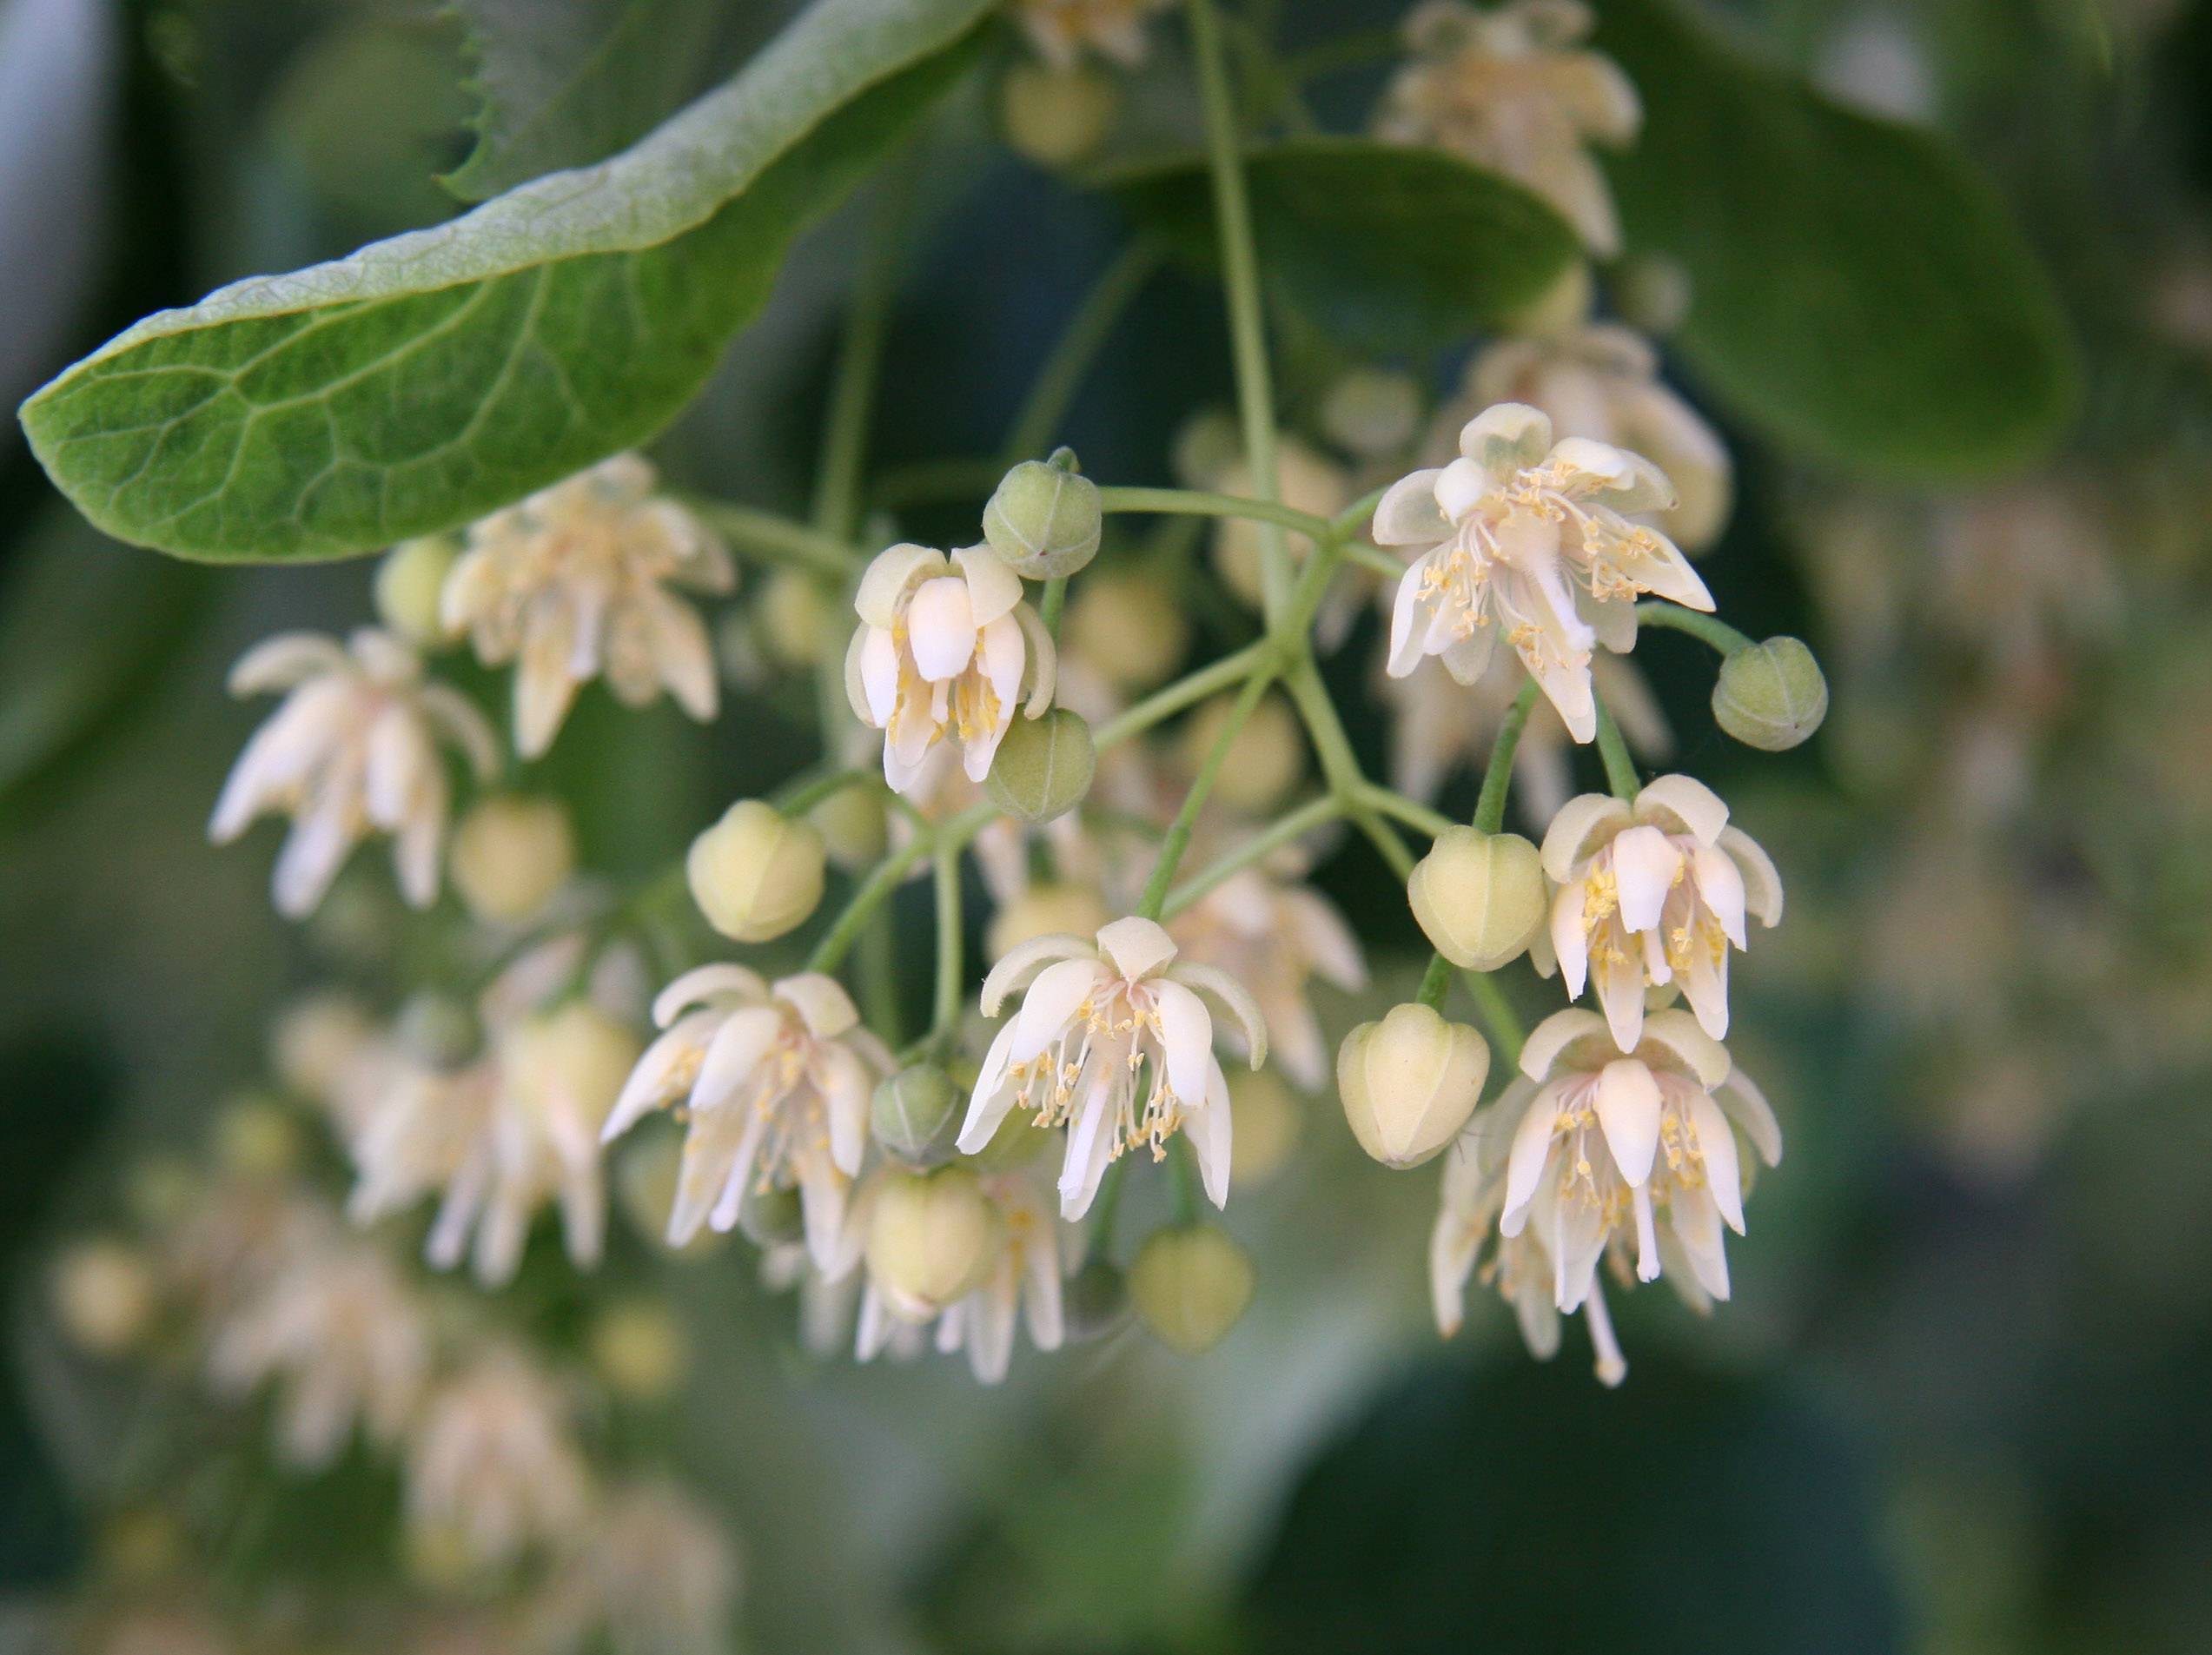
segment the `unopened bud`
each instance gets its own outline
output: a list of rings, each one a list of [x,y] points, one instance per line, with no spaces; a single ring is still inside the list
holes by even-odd
[[[1090,573],[1075,586],[1062,625],[1066,650],[1120,691],[1134,693],[1162,682],[1183,659],[1190,641],[1188,619],[1156,579],[1142,574],[1114,572],[1110,566]]]
[[[882,857],[887,843],[888,817],[881,791],[871,786],[846,786],[821,800],[807,812],[806,820],[821,836],[828,858],[841,868],[853,870],[871,864]]]
[[[821,834],[805,822],[791,822],[764,801],[742,799],[693,842],[685,863],[689,884],[694,900],[715,930],[739,943],[761,943],[783,935],[804,922],[818,906],[823,891],[825,853]]]
[[[1088,794],[1096,770],[1096,752],[1089,725],[1081,716],[1068,708],[1053,708],[1036,719],[1017,719],[1000,743],[986,779],[986,789],[994,804],[1032,824],[1047,822],[1074,808]]]
[[[572,1112],[581,1116],[595,1132],[611,1110],[640,1053],[640,1044],[632,1030],[586,1000],[575,998],[552,1011],[527,1019],[506,1033],[498,1044],[504,1085],[510,1095],[544,1122],[555,1122]]]
[[[1413,913],[1434,947],[1456,967],[1481,971],[1494,970],[1520,955],[1535,937],[1546,917],[1548,902],[1539,851],[1529,840],[1514,834],[1487,834],[1456,825],[1440,835],[1409,877],[1407,890]]]
[[[793,672],[818,665],[839,641],[836,635],[849,618],[826,592],[818,577],[796,568],[780,568],[772,573],[760,589],[755,612],[760,646],[776,665]]]
[[[1160,1341],[1185,1355],[1197,1355],[1217,1343],[1242,1315],[1253,1295],[1255,1276],[1248,1254],[1223,1231],[1213,1225],[1202,1224],[1158,1230],[1143,1243],[1129,1273],[1129,1296],[1140,1318]]]
[[[1712,698],[1712,714],[1722,729],[1739,742],[1763,751],[1781,752],[1798,745],[1818,731],[1827,712],[1829,693],[1823,672],[1808,645],[1792,636],[1778,636],[1734,652],[1724,660]]]
[[[574,841],[565,807],[552,798],[503,795],[486,798],[469,810],[456,829],[449,857],[454,887],[470,912],[480,921],[507,924],[535,915],[569,877],[575,865]]]
[[[227,1169],[251,1179],[277,1179],[288,1174],[298,1165],[304,1148],[297,1122],[281,1102],[268,1096],[248,1095],[226,1104],[215,1122],[215,1161]]]
[[[1593,280],[1588,262],[1578,257],[1573,260],[1546,288],[1512,314],[1507,322],[1507,332],[1525,337],[1541,338],[1560,335],[1580,327],[1588,320],[1593,304]]]
[[[987,957],[995,963],[1021,943],[1051,934],[1090,937],[1116,917],[1094,887],[1076,884],[1035,884],[997,910],[985,933]]]
[[[1478,1103],[1491,1061],[1487,1046],[1475,1029],[1447,1021],[1427,1005],[1414,1003],[1395,1006],[1380,1022],[1360,1024],[1345,1037],[1337,1057],[1338,1089],[1348,1122],[1364,1151],[1387,1166],[1403,1169],[1421,1163],[1440,1150],[1464,1126]]]
[[[989,1270],[999,1238],[997,1216],[973,1170],[956,1164],[922,1174],[893,1168],[879,1173],[865,1250],[871,1281],[893,1314],[917,1322],[934,1317],[975,1288]]]
[[[350,996],[336,991],[311,994],[285,1008],[275,1021],[270,1042],[270,1062],[276,1078],[285,1089],[305,1098],[328,1102],[337,1092],[354,1067],[371,1049],[378,1031],[364,1006]]]
[[[100,1358],[119,1355],[138,1343],[152,1317],[156,1301],[155,1274],[142,1254],[136,1248],[116,1241],[99,1240],[74,1244],[56,1260],[52,1280],[52,1302],[63,1332],[76,1347]]]
[[[1239,1064],[1228,1076],[1235,1151],[1229,1176],[1232,1192],[1261,1185],[1271,1179],[1290,1158],[1304,1129],[1301,1107],[1272,1066],[1251,1072]]]
[[[1254,816],[1263,816],[1282,800],[1299,781],[1305,771],[1305,742],[1298,716],[1282,697],[1270,693],[1256,705],[1237,735],[1215,784],[1214,797],[1230,808]],[[1217,698],[1201,707],[1186,724],[1180,749],[1184,766],[1195,774],[1210,755],[1234,707],[1233,698]]]
[[[757,1246],[765,1248],[797,1242],[804,1237],[804,1208],[800,1194],[795,1186],[758,1185],[746,1192],[740,1205],[738,1224],[745,1235]]]
[[[374,606],[385,627],[419,647],[434,646],[452,636],[441,616],[441,593],[447,575],[461,553],[458,540],[447,536],[432,536],[403,541],[385,555],[378,566],[373,582]]]
[[[683,1381],[689,1366],[689,1348],[683,1327],[665,1305],[646,1299],[614,1305],[600,1314],[591,1328],[587,1345],[594,1369],[614,1394],[628,1400],[649,1403],[666,1400]]]
[[[982,523],[988,542],[1011,567],[1029,579],[1047,580],[1073,575],[1091,562],[1102,542],[1103,516],[1096,486],[1076,469],[1072,452],[1063,447],[1048,461],[1023,461],[1007,471],[986,506]]]
[[[884,1080],[876,1088],[871,1104],[871,1129],[876,1140],[888,1152],[912,1166],[924,1168],[951,1159],[965,1100],[944,1069],[930,1064],[917,1064]]]
[[[1004,135],[1009,146],[1023,157],[1043,167],[1063,167],[1074,164],[1092,153],[1110,129],[1119,103],[1119,89],[1111,77],[1085,66],[1060,69],[1025,60],[1008,70],[1001,86],[1001,111]]]
[[[1120,1329],[1130,1312],[1128,1281],[1123,1272],[1103,1258],[1092,1258],[1070,1278],[1063,1288],[1063,1317],[1066,1339],[1079,1343],[1103,1338]]]
[[[1341,375],[1326,394],[1321,410],[1321,423],[1330,439],[1354,454],[1379,457],[1400,453],[1411,442],[1422,412],[1420,383],[1409,373],[1361,367]]]

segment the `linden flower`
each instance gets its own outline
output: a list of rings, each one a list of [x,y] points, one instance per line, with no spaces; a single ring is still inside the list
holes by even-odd
[[[1071,936],[1042,937],[1013,950],[993,968],[982,987],[982,1011],[996,1017],[1008,995],[1027,984],[1021,1010],[992,1042],[957,1143],[964,1154],[980,1151],[1016,1103],[1035,1112],[1035,1125],[1070,1129],[1058,1188],[1063,1217],[1078,1219],[1088,1210],[1107,1165],[1127,1149],[1149,1143],[1155,1160],[1164,1157],[1166,1139],[1187,1126],[1207,1195],[1218,1208],[1226,1202],[1230,1159],[1231,1115],[1226,1079],[1212,1051],[1213,1020],[1197,990],[1213,994],[1242,1026],[1254,1069],[1265,1063],[1268,1031],[1259,1007],[1246,990],[1225,972],[1176,959],[1176,945],[1158,923],[1132,916],[1099,930],[1095,948]]]
[[[1376,133],[1385,140],[1445,149],[1520,182],[1560,210],[1593,253],[1607,257],[1619,250],[1619,222],[1602,174],[1584,147],[1588,141],[1617,147],[1633,140],[1641,125],[1641,107],[1634,88],[1610,58],[1578,47],[1593,25],[1590,9],[1574,0],[1520,0],[1485,11],[1450,0],[1430,0],[1407,15],[1403,33],[1413,60],[1397,71],[1375,118]]]
[[[1174,920],[1170,932],[1186,959],[1210,966],[1249,988],[1286,1074],[1297,1085],[1311,1092],[1329,1082],[1334,1058],[1307,995],[1309,982],[1314,976],[1349,993],[1366,987],[1368,972],[1358,939],[1334,905],[1302,885],[1251,867],[1225,880]]]
[[[374,831],[391,833],[399,886],[410,904],[423,908],[435,898],[450,792],[438,747],[441,737],[466,755],[480,781],[498,771],[497,738],[478,710],[451,687],[425,679],[416,653],[392,633],[364,627],[342,645],[328,636],[297,632],[272,637],[247,652],[233,668],[228,685],[234,697],[285,691],[284,703],[249,740],[226,783],[209,822],[210,839],[229,844],[263,813],[288,814],[295,821],[273,875],[275,905],[286,917],[299,918],[315,910],[357,841]]]
[[[1126,68],[1142,63],[1149,51],[1145,26],[1150,15],[1165,9],[1173,0],[1015,0],[1014,15],[1037,54],[1062,70],[1074,67],[1086,48]]]
[[[854,605],[864,625],[854,635],[846,662],[846,692],[861,721],[885,732],[884,763],[888,784],[903,794],[914,784],[926,754],[948,734],[961,746],[967,778],[982,783],[1015,713],[1026,678],[1031,685],[1023,713],[1038,718],[1052,704],[1056,663],[1055,647],[1035,610],[1023,599],[1021,578],[986,545],[944,553],[902,543],[878,555],[863,578]]]
[[[327,1235],[285,1255],[271,1274],[224,1315],[211,1341],[208,1361],[212,1380],[222,1390],[242,1397],[274,1379],[282,1388],[275,1426],[283,1456],[303,1471],[324,1469],[340,1455],[358,1421],[380,1444],[395,1441],[424,1387],[431,1358],[428,1330],[417,1303],[384,1249],[366,1241]]]
[[[467,549],[444,579],[440,617],[449,632],[467,631],[485,665],[519,661],[513,698],[517,752],[533,758],[549,748],[581,685],[602,674],[619,701],[635,709],[651,704],[665,688],[692,718],[709,721],[718,709],[718,688],[710,637],[698,611],[671,587],[725,594],[736,585],[729,553],[688,510],[653,493],[655,472],[644,459],[627,453],[613,457],[471,526]]]
[[[1061,1260],[1057,1220],[1033,1175],[1025,1169],[983,1177],[982,1190],[997,1215],[999,1236],[992,1262],[980,1284],[935,1318],[934,1347],[944,1354],[965,1349],[974,1377],[983,1384],[999,1384],[1009,1370],[1017,1323],[1026,1322],[1032,1347],[1043,1353],[1059,1349],[1064,1338]],[[898,1316],[871,1281],[863,1294],[855,1343],[857,1359],[868,1361],[888,1347],[897,1354],[915,1324]]]
[[[1392,678],[1409,675],[1425,656],[1438,655],[1456,681],[1471,685],[1481,679],[1500,633],[1540,685],[1577,742],[1589,742],[1596,732],[1590,660],[1598,644],[1623,653],[1635,643],[1635,598],[1647,592],[1700,611],[1715,606],[1703,582],[1668,538],[1622,515],[1666,509],[1675,499],[1665,476],[1639,455],[1583,438],[1553,442],[1551,420],[1535,408],[1508,403],[1491,408],[1467,423],[1460,436],[1461,457],[1441,468],[1418,471],[1395,483],[1378,504],[1372,531],[1377,545],[1425,548],[1402,579],[1394,607],[1387,671]]]
[[[1738,1128],[1767,1166],[1779,1164],[1780,1131],[1761,1093],[1734,1069],[1727,1051],[1679,1010],[1653,1013],[1633,1054],[1622,1056],[1597,1014],[1571,1009],[1549,1017],[1531,1034],[1521,1056],[1522,1077],[1469,1124],[1446,1175],[1445,1205],[1432,1238],[1431,1274],[1440,1324],[1448,1334],[1459,1326],[1460,1296],[1494,1215],[1500,1238],[1488,1272],[1515,1309],[1532,1351],[1542,1358],[1557,1348],[1556,1314],[1586,1307],[1605,1382],[1617,1384],[1625,1372],[1594,1272],[1607,1254],[1621,1283],[1666,1275],[1693,1308],[1704,1309],[1730,1295],[1721,1225],[1744,1234],[1744,1171],[1735,1135]]]
[[[469,1562],[490,1568],[512,1563],[534,1543],[560,1547],[580,1534],[589,1515],[588,1470],[571,1435],[573,1403],[559,1386],[517,1351],[500,1348],[482,1356],[432,1393],[412,1430],[405,1460],[407,1519],[420,1539],[431,1545],[456,1544]]]
[[[1725,525],[1732,501],[1732,467],[1728,452],[1712,427],[1658,378],[1659,354],[1640,334],[1617,324],[1588,322],[1553,337],[1503,340],[1483,351],[1469,368],[1467,382],[1474,409],[1513,401],[1542,409],[1563,435],[1594,440],[1648,456],[1673,485],[1679,499],[1658,520],[1676,543],[1693,551],[1710,546]]]
[[[748,1191],[796,1187],[800,1194],[809,1254],[823,1271],[840,1275],[852,1262],[843,1244],[849,1190],[865,1150],[872,1088],[894,1068],[890,1052],[864,1028],[848,994],[831,976],[809,972],[769,983],[744,966],[717,963],[685,973],[666,987],[653,1003],[653,1021],[665,1031],[640,1057],[600,1135],[610,1142],[648,1113],[679,1102],[689,1124],[666,1239],[672,1248],[687,1244],[705,1224],[721,1233],[734,1227]]]
[[[718,1516],[672,1483],[654,1480],[619,1486],[606,1496],[574,1554],[543,1584],[541,1594],[524,1612],[521,1648],[553,1653],[604,1647],[633,1655],[696,1655],[728,1647],[728,1624],[740,1584],[741,1566]]]
[[[1783,897],[1778,871],[1761,847],[1727,821],[1728,808],[1704,784],[1685,775],[1655,778],[1629,804],[1606,795],[1586,794],[1571,800],[1553,820],[1541,846],[1545,872],[1556,886],[1548,939],[1572,999],[1590,982],[1620,1050],[1634,1049],[1644,1022],[1646,987],[1679,986],[1706,1034],[1718,1040],[1726,1034],[1728,950],[1746,948],[1746,911],[1771,929],[1781,918]]]

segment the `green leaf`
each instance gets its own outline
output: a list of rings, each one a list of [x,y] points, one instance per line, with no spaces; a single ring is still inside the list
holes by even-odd
[[[467,201],[483,201],[546,173],[597,162],[639,139],[696,89],[698,71],[717,15],[717,0],[452,0],[476,67],[468,86],[477,101],[475,147],[462,165],[440,180],[455,195]]]
[[[375,243],[340,261],[228,286],[195,307],[149,316],[33,395],[21,416],[36,453],[58,486],[95,524],[115,537],[204,559],[344,556],[458,525],[654,434],[696,394],[730,336],[765,304],[785,248],[889,150],[970,60],[973,32],[992,0],[820,0],[732,78],[609,162],[540,178],[446,224]]]
[[[1504,318],[1539,296],[1577,252],[1573,234],[1556,213],[1521,187],[1449,155],[1349,138],[1299,138],[1247,153],[1246,168],[1263,278],[1339,339],[1382,351],[1416,349],[1455,341]],[[1216,243],[1205,158],[1191,154],[1119,170],[1096,180],[1186,255],[1211,261]]]
[[[1895,476],[1938,480],[1984,473],[2030,461],[2056,438],[2076,404],[2077,374],[2071,334],[2048,281],[1991,189],[1938,136],[1826,102],[1798,77],[1758,63],[1667,0],[1605,0],[1598,42],[1636,81],[1647,110],[1647,127],[1633,149],[1608,159],[1631,249],[1678,259],[1693,280],[1693,307],[1676,341],[1685,360],[1714,394],[1785,443],[1831,461]]]

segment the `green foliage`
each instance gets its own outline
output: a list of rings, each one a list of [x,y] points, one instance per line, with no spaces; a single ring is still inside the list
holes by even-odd
[[[1386,352],[1445,345],[1505,318],[1540,296],[1577,253],[1573,234],[1552,209],[1522,188],[1449,155],[1351,138],[1299,138],[1249,152],[1247,169],[1262,270],[1268,283],[1342,341]],[[1185,256],[1210,261],[1217,252],[1205,159],[1195,153],[1116,171],[1101,179],[1138,219],[1156,228]]]
[[[46,470],[91,521],[116,537],[205,559],[295,559],[346,555],[459,524],[650,436],[679,412],[712,370],[723,344],[765,304],[785,247],[880,159],[969,61],[961,46],[988,8],[988,0],[821,0],[731,81],[607,163],[527,184],[447,224],[381,242],[334,263],[234,284],[193,308],[150,316],[39,391],[23,408],[23,424]]]
[[[715,0],[454,0],[476,68],[470,84],[479,103],[472,123],[479,141],[465,162],[440,181],[464,201],[483,201],[546,173],[595,162],[641,137],[692,90],[716,15]]]
[[[1694,281],[1694,305],[1677,340],[1685,359],[1716,394],[1784,442],[1832,462],[1897,477],[1937,480],[1997,471],[2033,460],[2056,439],[2075,405],[2077,374],[2070,328],[2046,279],[2003,206],[1978,175],[1938,136],[1837,107],[1793,76],[1758,63],[1665,0],[1606,0],[1599,41],[1639,86],[1648,125],[1633,150],[1608,158],[1631,248],[1679,259]]]

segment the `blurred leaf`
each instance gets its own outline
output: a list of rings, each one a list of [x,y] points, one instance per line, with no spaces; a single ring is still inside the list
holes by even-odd
[[[1262,268],[1267,280],[1334,334],[1384,353],[1444,344],[1498,321],[1540,295],[1577,251],[1573,233],[1552,209],[1520,187],[1449,155],[1349,138],[1300,138],[1249,152],[1246,162]],[[1210,262],[1217,249],[1205,157],[1191,155],[1131,167],[1099,178],[1137,217],[1162,232],[1185,255]]]
[[[1882,1564],[1861,1460],[1834,1426],[1778,1384],[1690,1373],[1636,1351],[1627,1386],[1609,1393],[1591,1379],[1571,1331],[1568,1353],[1548,1367],[1519,1360],[1482,1375],[1440,1362],[1394,1387],[1306,1473],[1248,1599],[1257,1647],[1276,1655],[1372,1648],[1404,1655],[1545,1655],[1557,1651],[1634,1650],[1640,1655],[1705,1655],[1715,1650],[1818,1655],[1882,1655],[1902,1646],[1898,1610]]]
[[[652,435],[691,400],[729,336],[765,304],[785,248],[879,159],[969,62],[963,43],[990,0],[822,0],[727,83],[608,163],[535,181],[447,224],[381,242],[335,263],[235,284],[191,308],[149,316],[41,390],[23,408],[23,422],[48,473],[95,524],[119,538],[205,559],[341,556],[455,526]]]
[[[2028,463],[2055,439],[2076,405],[2077,367],[2070,328],[2045,276],[1992,189],[1947,143],[1931,133],[1852,112],[1824,99],[1797,76],[1759,63],[1666,0],[1605,0],[1598,44],[1619,60],[1642,92],[1649,122],[1633,149],[1608,159],[1632,249],[1677,258],[1693,279],[1694,305],[1676,341],[1685,358],[1719,396],[1785,442],[1834,462],[1897,476],[1939,481]]]
[[[548,172],[593,163],[636,141],[672,111],[691,89],[717,12],[716,0],[453,0],[476,66],[468,87],[478,101],[475,148],[462,164],[440,180],[456,196],[481,202]]]

